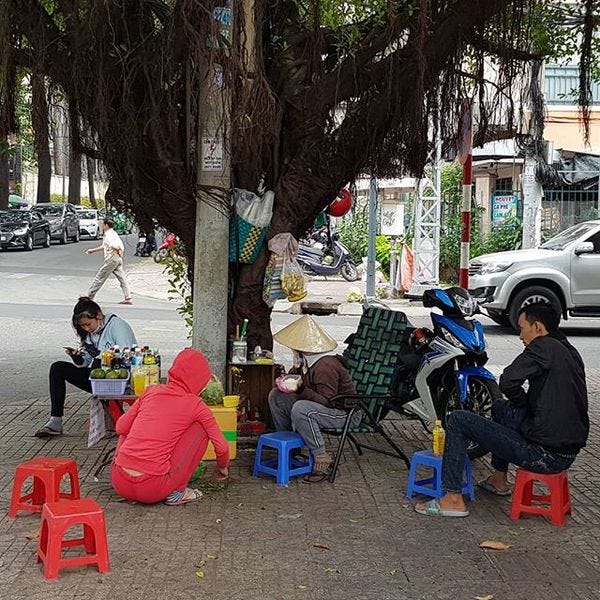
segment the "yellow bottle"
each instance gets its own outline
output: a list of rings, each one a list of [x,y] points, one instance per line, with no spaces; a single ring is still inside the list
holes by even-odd
[[[444,452],[445,440],[445,432],[442,426],[441,420],[436,420],[435,425],[432,432],[433,436],[433,454],[437,456],[441,456]]]

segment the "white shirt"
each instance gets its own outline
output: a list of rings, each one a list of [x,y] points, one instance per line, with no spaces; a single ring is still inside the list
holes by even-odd
[[[104,232],[103,240],[104,256],[105,259],[111,258],[113,256],[114,248],[119,248],[121,256],[124,250],[124,246],[119,236],[114,229],[111,228]]]

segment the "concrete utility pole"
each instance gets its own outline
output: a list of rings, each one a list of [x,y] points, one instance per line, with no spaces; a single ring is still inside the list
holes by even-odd
[[[366,298],[367,304],[375,298],[376,253],[375,245],[377,230],[377,206],[378,196],[377,183],[376,179],[372,177],[370,181],[369,200],[368,237],[367,264],[366,293]]]
[[[227,329],[229,214],[228,210],[216,206],[214,199],[209,202],[205,192],[199,191],[196,216],[195,257],[194,265],[192,345],[206,355],[215,374],[224,382],[227,358]],[[198,182],[199,190],[210,186],[223,207],[228,206],[231,186],[230,162],[231,148],[229,133],[231,91],[227,89],[221,66],[215,64],[213,69],[206,74],[199,99],[198,110],[203,119],[198,128]],[[213,17],[219,24],[221,34],[231,41],[232,34],[233,2],[223,2],[228,5],[214,10]]]

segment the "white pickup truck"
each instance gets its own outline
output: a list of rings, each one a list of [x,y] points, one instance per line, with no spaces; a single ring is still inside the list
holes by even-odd
[[[491,319],[500,324],[517,328],[518,311],[525,304],[541,301],[551,303],[565,319],[569,316],[581,316],[600,317],[600,219],[577,224],[560,233],[536,249],[519,250],[482,255],[471,260],[469,264],[469,290],[474,297],[487,299],[482,304]]]

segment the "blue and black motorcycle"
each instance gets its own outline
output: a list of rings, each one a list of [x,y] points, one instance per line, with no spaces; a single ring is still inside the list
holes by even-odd
[[[487,361],[486,344],[482,325],[472,316],[479,311],[479,306],[464,288],[455,287],[443,290],[436,288],[425,291],[422,298],[423,306],[440,309],[442,313],[430,312],[434,331],[424,328],[409,328],[404,348],[399,357],[395,379],[395,395],[398,399],[398,410],[408,416],[419,419],[430,432],[437,418],[444,423],[451,412],[458,409],[468,410],[489,418],[493,402],[502,396],[494,376],[484,365]],[[473,459],[485,453],[474,444],[469,450],[469,454]]]

